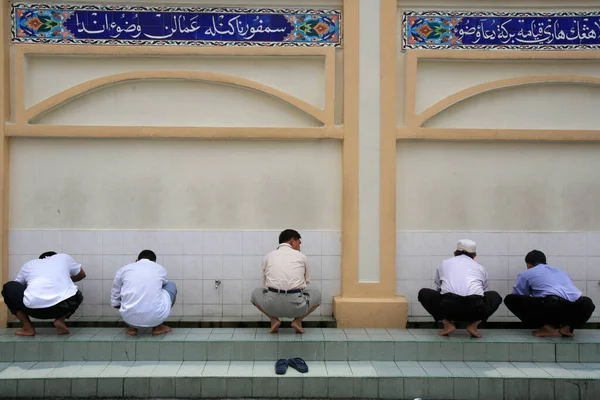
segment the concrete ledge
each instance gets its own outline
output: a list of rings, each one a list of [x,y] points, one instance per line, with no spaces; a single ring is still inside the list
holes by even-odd
[[[337,326],[341,328],[387,328],[392,329],[405,328],[407,324],[408,314],[408,303],[404,296],[398,296],[390,298],[351,298],[338,296],[334,297],[333,308],[334,316],[337,322]]]

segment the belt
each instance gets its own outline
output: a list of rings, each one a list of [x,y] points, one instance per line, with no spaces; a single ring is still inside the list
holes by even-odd
[[[275,289],[270,287],[266,288],[271,292],[283,294],[291,294],[300,293],[304,290],[303,289],[299,289],[285,290]]]

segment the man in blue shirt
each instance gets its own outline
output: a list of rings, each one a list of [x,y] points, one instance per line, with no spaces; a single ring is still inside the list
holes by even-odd
[[[525,260],[527,270],[519,274],[512,293],[504,299],[507,308],[525,324],[537,328],[533,333],[534,336],[543,337],[562,335],[572,337],[574,330],[584,324],[591,316],[595,309],[595,306],[590,298],[583,296],[581,291],[574,284],[566,272],[546,264],[546,257],[544,253],[534,249],[526,255]]]

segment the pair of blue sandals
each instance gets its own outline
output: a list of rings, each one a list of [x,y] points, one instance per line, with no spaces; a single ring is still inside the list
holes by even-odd
[[[279,359],[275,364],[275,371],[277,375],[282,375],[287,372],[288,366],[296,370],[301,373],[305,373],[308,372],[308,367],[304,360],[300,358],[292,358],[288,359]]]

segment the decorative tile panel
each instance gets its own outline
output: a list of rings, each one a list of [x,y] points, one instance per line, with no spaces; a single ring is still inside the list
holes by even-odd
[[[487,50],[491,49],[510,50],[554,50],[558,49],[575,50],[600,49],[600,12],[557,12],[549,13],[527,12],[460,12],[434,11],[422,12],[408,11],[403,13],[403,49],[454,49],[458,50],[469,49]]]
[[[336,10],[215,8],[165,7],[116,6],[23,4],[14,4],[12,8],[12,42],[71,44],[150,45],[254,46],[341,46],[341,12]]]

